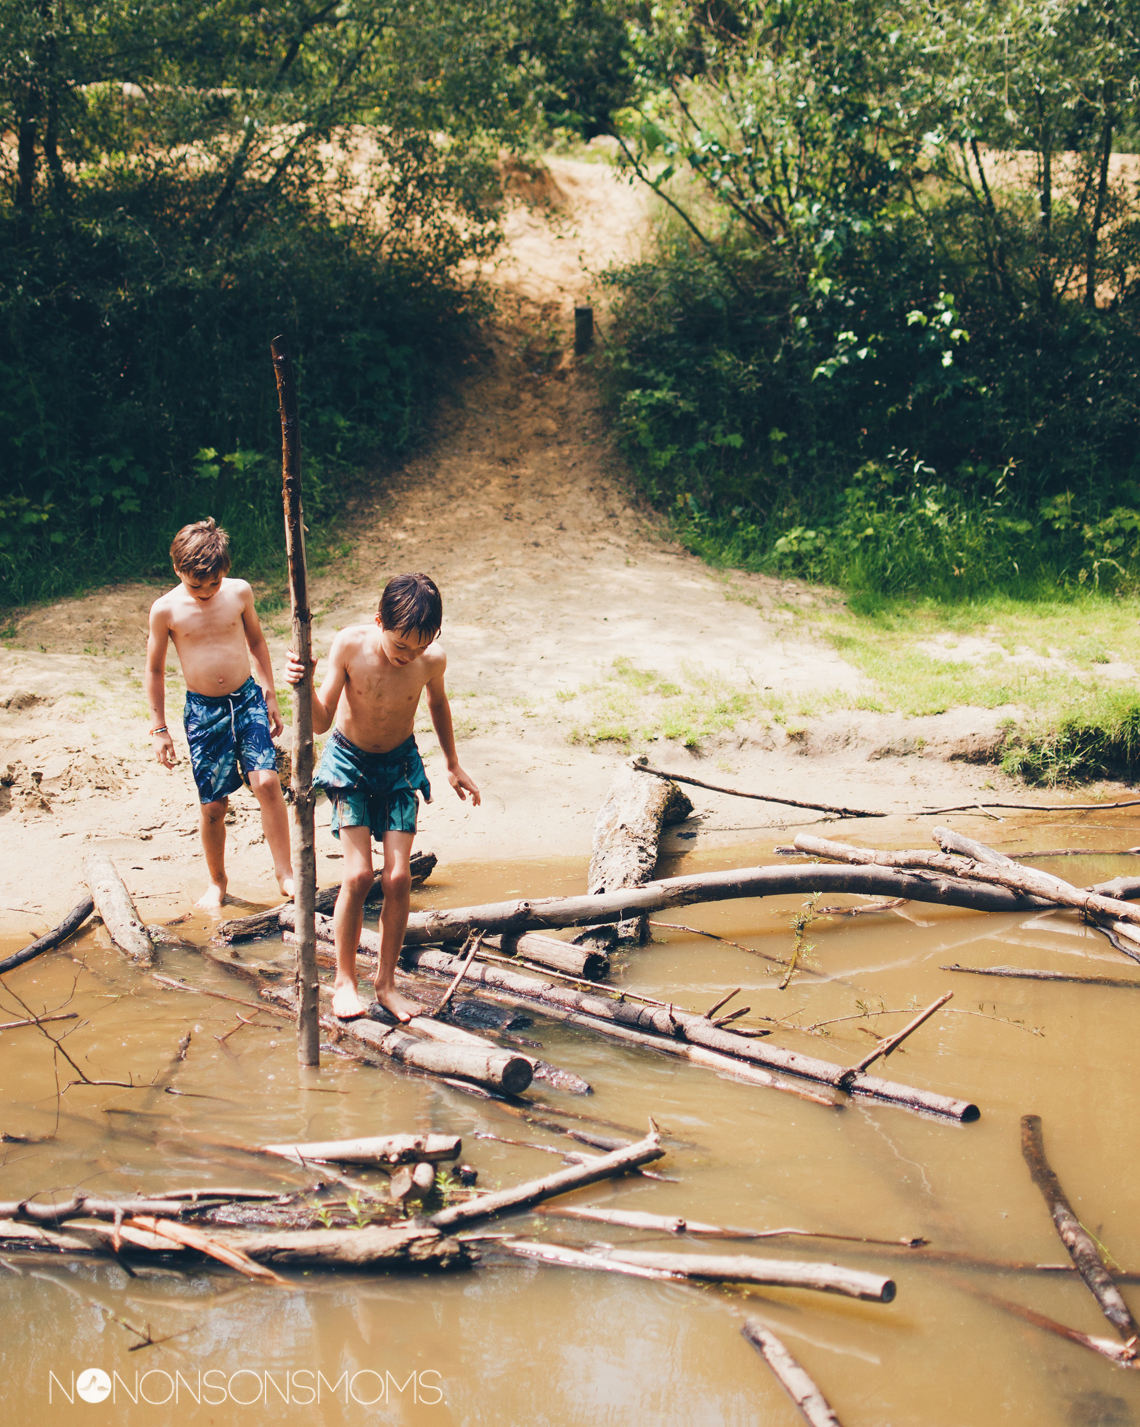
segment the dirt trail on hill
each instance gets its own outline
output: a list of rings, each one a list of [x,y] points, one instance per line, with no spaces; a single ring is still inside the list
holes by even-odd
[[[711,570],[672,542],[659,517],[632,495],[586,363],[570,351],[574,303],[593,301],[604,341],[606,322],[597,276],[610,263],[637,257],[650,237],[645,199],[604,164],[554,159],[548,175],[511,174],[506,187],[530,201],[511,210],[504,250],[488,277],[498,291],[499,314],[462,387],[437,415],[432,438],[391,482],[364,484],[344,523],[351,553],[320,570],[313,581],[314,646],[323,655],[338,627],[372,618],[384,579],[406,568],[430,571],[444,591],[448,677],[464,766],[485,790],[483,808],[461,805],[450,790],[433,736],[420,738],[436,798],[422,814],[420,844],[446,860],[587,854],[594,817],[614,766],[629,751],[619,735],[650,740],[653,761],[710,779],[791,797],[894,810],[970,800],[994,771],[969,764],[996,726],[996,715],[970,709],[919,721],[861,713],[830,713],[794,725],[757,711],[780,695],[859,696],[863,679],[795,615],[838,597],[793,582]],[[36,933],[79,898],[81,843],[105,840],[150,922],[182,912],[203,884],[193,790],[178,716],[182,685],[168,678],[168,718],[183,760],[172,773],[153,763],[141,682],[148,608],[159,588],[138,583],[20,614],[0,656],[0,827],[6,835],[0,878],[0,932]],[[704,817],[673,835],[674,851],[778,832],[787,815],[775,806],[697,794]],[[276,900],[254,803],[245,792],[234,798],[229,851],[231,894],[254,903]],[[336,881],[339,865],[324,806],[318,809],[319,880]],[[276,669],[280,669],[287,638],[287,611],[264,620]],[[651,731],[643,711],[654,706],[661,715]]]

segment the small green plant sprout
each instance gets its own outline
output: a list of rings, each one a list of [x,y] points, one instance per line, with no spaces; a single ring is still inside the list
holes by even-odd
[[[354,1217],[357,1228],[362,1229],[368,1226],[371,1221],[371,1214],[364,1202],[359,1189],[354,1189],[346,1199],[346,1206]]]
[[[315,1208],[315,1214],[322,1227],[326,1229],[331,1229],[334,1227],[332,1215],[328,1204],[321,1204]]]
[[[801,956],[808,957],[815,949],[814,944],[805,944],[805,933],[817,915],[817,908],[821,893],[817,892],[802,903],[801,908],[792,916],[790,924],[793,932],[793,949],[787,968],[779,984],[780,991],[786,989],[791,982]]]

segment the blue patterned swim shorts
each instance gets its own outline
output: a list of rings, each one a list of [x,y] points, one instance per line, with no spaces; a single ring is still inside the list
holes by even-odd
[[[238,788],[242,781],[239,763],[246,772],[276,770],[276,752],[272,742],[266,703],[261,689],[252,676],[231,695],[208,696],[187,690],[184,712],[184,724],[195,781],[202,804],[220,800]]]
[[[314,780],[315,785],[325,790],[332,805],[331,832],[339,839],[340,827],[368,826],[375,840],[381,841],[385,830],[415,833],[417,816],[416,791],[421,792],[426,802],[431,802],[431,790],[414,736],[387,753],[369,753],[356,746],[338,730],[334,730],[325,747]]]

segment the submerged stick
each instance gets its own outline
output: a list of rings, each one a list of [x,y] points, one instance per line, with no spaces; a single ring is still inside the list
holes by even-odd
[[[22,965],[58,945],[77,930],[94,910],[95,904],[92,896],[87,894],[57,926],[18,952],[0,960],[0,974],[4,974]]]
[[[989,976],[1083,984],[1125,989],[1140,989],[1140,978],[1128,979],[1076,975],[1054,971],[1025,969],[1006,966],[974,967],[952,964],[940,967],[943,971]]]
[[[761,1354],[782,1386],[811,1427],[843,1427],[834,1411],[812,1379],[787,1350],[781,1340],[756,1318],[748,1318],[742,1328],[742,1334]]]
[[[100,848],[93,848],[83,857],[83,871],[95,906],[116,946],[139,965],[149,966],[153,964],[154,950],[152,941],[134,906],[127,888],[108,855]]]
[[[654,1125],[648,1136],[626,1148],[603,1155],[587,1165],[576,1165],[548,1176],[449,1207],[430,1217],[427,1223],[438,1229],[471,1222],[506,1211],[517,1210],[584,1186],[617,1176],[663,1157],[658,1129]]]
[[[439,1019],[450,1003],[458,987],[476,956],[483,941],[483,936],[480,932],[472,936],[470,948],[462,964],[437,1005],[425,1019]]]
[[[853,809],[800,801],[768,795],[744,791],[711,783],[685,775],[660,769],[646,763],[636,762],[632,765],[637,771],[670,780],[734,796],[804,809],[821,811],[845,818],[884,817],[889,815],[882,812]]]
[[[886,1058],[905,1040],[953,997],[953,991],[946,991],[898,1032],[879,1041],[876,1047],[846,1072],[845,1077],[853,1077],[864,1072],[878,1057]]]
[[[952,1282],[960,1289],[993,1306],[1001,1309],[1035,1326],[1083,1347],[1124,1368],[1135,1368],[1137,1364],[1134,1353],[1126,1346],[1104,1338],[1085,1334],[1023,1305],[990,1293],[971,1284],[954,1278]]]
[[[1022,1151],[1033,1179],[1046,1201],[1058,1233],[1081,1277],[1097,1301],[1104,1315],[1120,1334],[1131,1356],[1136,1356],[1140,1330],[1111,1275],[1102,1261],[1093,1239],[1080,1223],[1045,1155],[1040,1116],[1029,1114],[1022,1117],[1021,1126]]]

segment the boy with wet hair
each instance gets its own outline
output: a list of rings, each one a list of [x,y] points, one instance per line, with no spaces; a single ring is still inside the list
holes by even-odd
[[[426,689],[428,710],[446,762],[449,782],[461,800],[481,801],[479,790],[458,762],[451,714],[445,687],[446,656],[435,641],[442,625],[442,601],[438,588],[426,574],[414,573],[393,577],[384,588],[374,623],[347,627],[337,634],[329,652],[329,668],[320,690],[313,695],[313,728],[318,734],[337,724],[325,747],[314,781],[332,802],[332,831],[344,850],[344,874],[333,915],[337,968],[332,1007],[335,1015],[348,1020],[368,1013],[357,989],[356,962],[365,900],[373,885],[372,838],[383,845],[381,949],[375,983],[377,1000],[402,1023],[423,1010],[395,990],[394,972],[406,929],[410,903],[410,858],[416,827],[418,791],[430,803],[432,794],[412,729],[420,697]],[[286,678],[295,685],[302,678],[305,666],[290,653]]]
[[[198,906],[216,910],[227,900],[224,821],[229,794],[242,784],[241,767],[260,806],[262,824],[282,895],[293,896],[288,816],[276,768],[276,753],[272,741],[283,729],[275,692],[271,661],[248,582],[227,577],[230,566],[228,535],[210,519],[184,526],[173,539],[170,553],[179,584],[151,605],[144,685],[152,717],[151,733],[157,760],[170,769],[178,759],[165,719],[165,671],[168,640],[174,642],[187,686],[183,721],[201,806],[200,830],[210,883]]]

